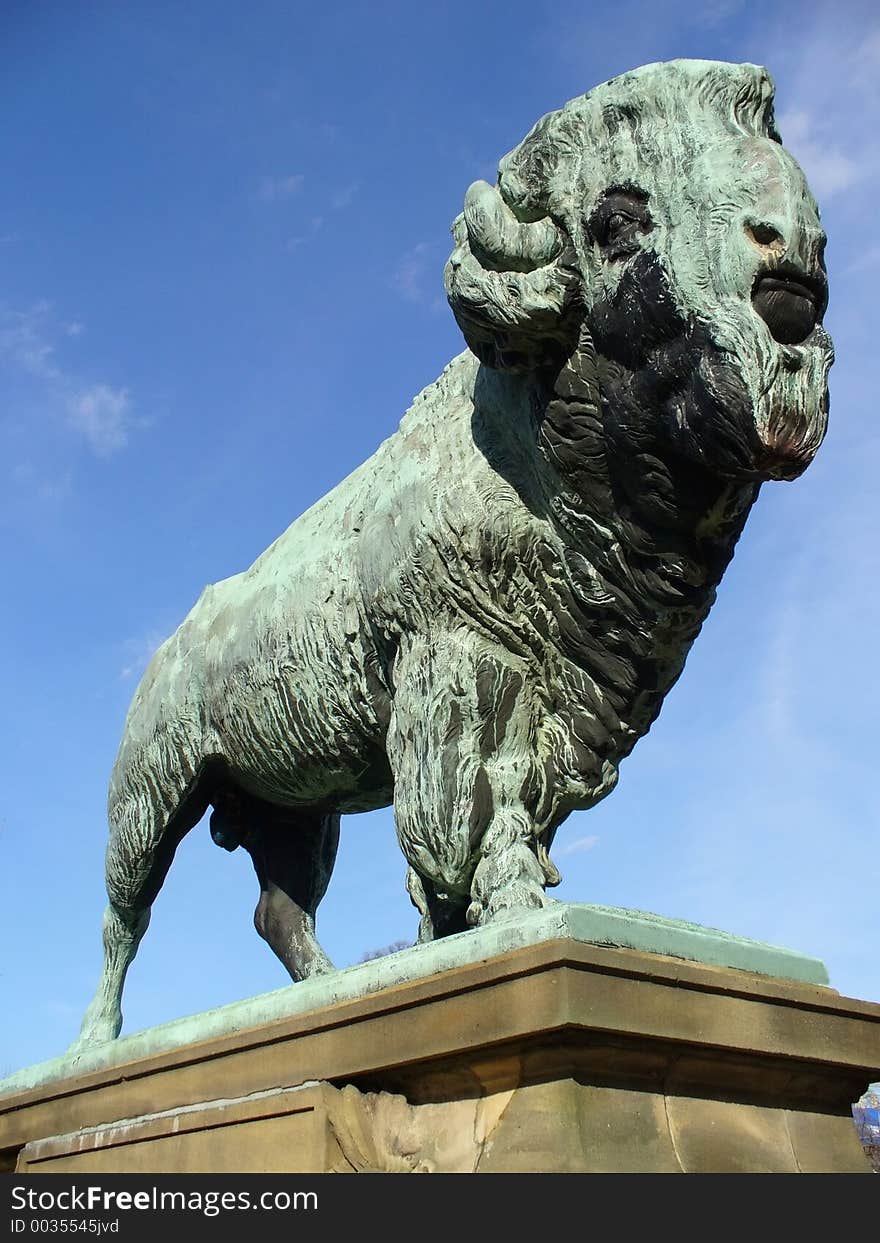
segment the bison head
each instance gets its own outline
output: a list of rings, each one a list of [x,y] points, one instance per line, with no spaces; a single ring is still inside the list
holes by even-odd
[[[765,69],[693,60],[647,66],[612,80],[541,119],[519,146],[501,161],[497,186],[476,182],[453,229],[456,246],[445,273],[449,300],[470,347],[484,364],[497,370],[552,375],[574,357],[602,415],[606,436],[628,451],[635,445],[739,483],[796,478],[810,463],[825,433],[831,341],[821,325],[827,299],[820,215],[799,167],[781,145],[773,117],[773,85]]]

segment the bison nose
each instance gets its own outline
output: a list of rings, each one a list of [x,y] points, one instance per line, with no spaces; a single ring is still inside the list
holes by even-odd
[[[790,264],[783,263],[762,270],[755,280],[752,291],[752,302],[755,309],[767,325],[773,338],[779,343],[792,345],[801,343],[810,335],[823,313],[827,299],[823,281]]]
[[[772,223],[750,221],[746,226],[746,233],[752,243],[764,256],[765,262],[760,269],[752,287],[752,301],[755,309],[767,325],[774,339],[781,344],[799,344],[809,336],[824,312],[827,302],[827,285],[822,271],[820,254],[811,255],[817,262],[809,265],[815,271],[808,271],[805,264],[795,261],[781,229]]]

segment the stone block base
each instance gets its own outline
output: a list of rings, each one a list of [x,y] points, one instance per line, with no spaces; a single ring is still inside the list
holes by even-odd
[[[870,1172],[850,1115],[850,1105],[880,1073],[880,1006],[842,998],[826,987],[562,938],[522,947],[343,1001],[121,1061],[108,1045],[107,1064],[0,1094],[0,1156],[6,1167],[23,1173],[170,1172]]]

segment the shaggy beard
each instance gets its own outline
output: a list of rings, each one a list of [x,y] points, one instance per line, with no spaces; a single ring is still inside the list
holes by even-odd
[[[778,345],[749,307],[725,307],[725,313],[704,333],[698,366],[689,385],[674,403],[680,436],[708,467],[726,477],[744,480],[791,480],[797,478],[812,461],[826,433],[828,406],[827,374],[834,357],[830,338],[823,328],[817,327],[803,346]]]
[[[767,452],[758,456],[757,467],[762,477],[785,480],[797,478],[812,461],[826,433],[828,412],[827,374],[832,360],[830,340],[822,330],[828,348],[813,346],[798,349],[797,369],[793,370],[783,362],[777,369],[777,374],[766,393],[756,404],[755,421],[759,437]]]

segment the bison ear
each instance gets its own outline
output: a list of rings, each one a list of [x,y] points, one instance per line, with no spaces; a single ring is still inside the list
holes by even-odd
[[[484,364],[497,369],[527,371],[556,365],[570,354],[577,336],[576,290],[579,283],[575,267],[564,262],[567,237],[548,217],[530,221],[521,220],[500,189],[480,180],[468,188],[463,213],[453,224],[454,250],[445,270],[445,285],[451,308],[470,348]]]

